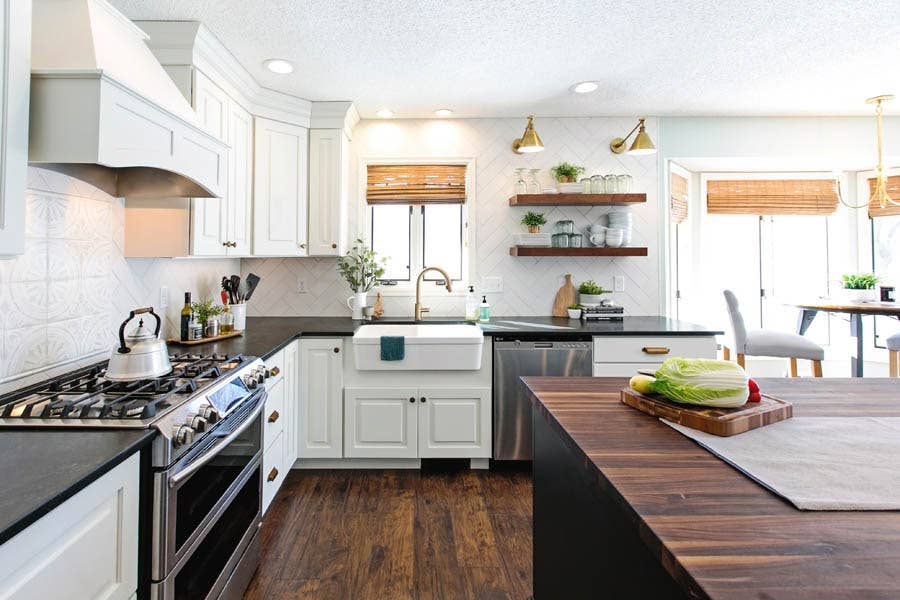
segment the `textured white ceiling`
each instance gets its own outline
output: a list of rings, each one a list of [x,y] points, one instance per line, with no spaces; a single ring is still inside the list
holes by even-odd
[[[354,100],[364,117],[372,117],[378,108],[389,107],[400,117],[430,115],[435,108],[449,107],[459,116],[518,116],[532,111],[543,116],[596,115],[831,115],[872,114],[862,100],[877,93],[900,93],[900,0],[844,0],[682,0],[678,2],[658,0],[528,0],[516,2],[489,0],[269,0],[110,0],[132,19],[197,19],[210,28],[263,85],[314,100]],[[278,76],[263,69],[262,61],[273,56],[289,59],[297,66],[292,75]],[[582,80],[598,80],[601,89],[584,97],[569,93],[568,86]],[[900,100],[885,112],[900,114]]]

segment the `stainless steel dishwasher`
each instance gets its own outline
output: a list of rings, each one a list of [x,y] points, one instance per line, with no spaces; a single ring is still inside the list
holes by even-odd
[[[541,339],[524,340],[497,336],[494,341],[493,380],[493,459],[498,460],[531,460],[533,456],[531,403],[526,394],[520,376],[539,376],[590,377],[592,373],[592,343],[589,339],[576,341]]]

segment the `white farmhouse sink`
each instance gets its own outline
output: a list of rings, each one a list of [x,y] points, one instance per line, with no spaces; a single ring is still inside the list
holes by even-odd
[[[484,339],[482,330],[475,325],[457,324],[386,324],[384,325],[365,325],[360,327],[353,336],[353,346],[355,365],[358,370],[478,370],[481,366]],[[380,340],[382,336],[401,336],[405,338],[405,356],[403,360],[395,361],[383,361],[380,357]]]

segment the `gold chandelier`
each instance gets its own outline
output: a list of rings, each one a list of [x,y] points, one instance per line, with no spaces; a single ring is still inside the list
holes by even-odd
[[[840,181],[836,177],[836,187],[839,200],[848,207],[856,209],[867,207],[874,201],[882,208],[892,205],[900,206],[900,201],[896,201],[889,196],[886,186],[887,178],[884,172],[883,157],[883,130],[882,121],[883,103],[894,99],[894,95],[886,94],[867,99],[866,103],[875,105],[877,131],[877,159],[875,185],[870,198],[866,202],[854,205],[844,200],[840,188]]]

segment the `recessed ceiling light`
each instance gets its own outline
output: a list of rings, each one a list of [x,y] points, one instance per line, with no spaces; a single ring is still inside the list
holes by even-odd
[[[279,74],[288,74],[293,72],[294,68],[292,64],[288,61],[283,59],[269,59],[263,62],[266,68],[272,72]]]
[[[434,114],[439,117],[448,117],[452,115],[453,111],[449,109],[443,108],[434,111]]]
[[[386,119],[394,117],[394,112],[392,110],[385,108],[377,110],[376,114],[379,118]]]
[[[570,88],[572,92],[580,94],[590,93],[598,89],[599,85],[595,82],[591,81],[584,81],[586,82],[581,82],[574,85]]]

